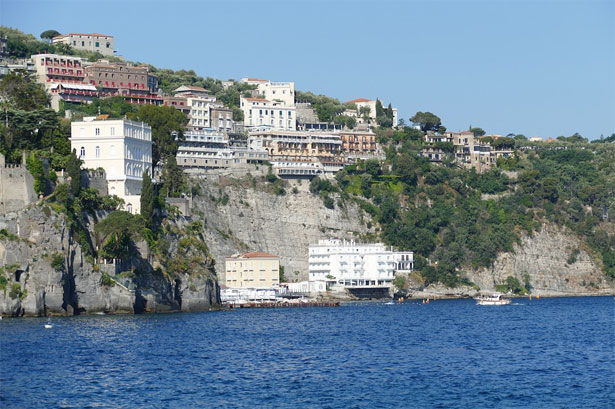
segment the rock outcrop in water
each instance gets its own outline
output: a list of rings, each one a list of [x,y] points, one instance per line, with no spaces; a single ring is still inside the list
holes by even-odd
[[[140,243],[137,255],[122,265],[95,264],[94,259],[86,256],[82,247],[71,233],[64,215],[55,213],[47,207],[32,206],[21,211],[0,215],[0,315],[23,316],[40,316],[52,314],[131,313],[148,312],[197,311],[206,310],[219,303],[219,289],[211,261],[195,267],[189,272],[168,275],[164,269],[154,268],[156,261],[150,253],[145,243]],[[178,255],[178,243],[185,220],[180,219],[169,224],[176,234],[170,233],[167,238],[170,255]]]

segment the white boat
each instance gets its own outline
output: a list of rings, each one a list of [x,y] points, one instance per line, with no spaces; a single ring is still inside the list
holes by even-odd
[[[503,294],[497,293],[490,295],[486,295],[475,298],[477,305],[487,305],[492,306],[507,305],[511,303],[511,299],[501,297]]]
[[[49,329],[53,328],[53,323],[52,325],[50,318],[44,326],[44,328]]]

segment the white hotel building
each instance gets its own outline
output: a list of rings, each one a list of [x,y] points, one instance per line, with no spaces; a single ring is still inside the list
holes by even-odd
[[[296,108],[293,106],[285,106],[284,103],[272,101],[262,98],[245,98],[241,97],[240,102],[240,106],[244,115],[244,125],[246,128],[266,126],[274,130],[296,130]]]
[[[395,251],[381,243],[363,244],[358,244],[351,240],[327,239],[329,240],[319,240],[318,244],[309,246],[309,282],[324,281],[331,286],[350,287],[390,287],[393,280],[395,272],[402,271],[407,272],[413,270],[413,251]]]
[[[101,168],[105,170],[110,195],[116,195],[125,201],[124,210],[134,213],[140,213],[140,199],[143,173],[148,172],[151,176],[152,162],[152,134],[150,126],[142,122],[135,122],[123,119],[119,120],[97,120],[93,117],[85,117],[83,121],[71,123],[71,150],[76,150],[76,154],[83,162],[83,168],[94,169]]]

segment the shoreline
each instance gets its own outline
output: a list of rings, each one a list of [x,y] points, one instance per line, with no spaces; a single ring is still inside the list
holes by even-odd
[[[52,314],[35,316],[31,315],[14,316],[10,315],[0,315],[0,319],[13,318],[44,318],[75,317],[82,316],[86,317],[97,316],[159,315],[176,314],[233,311],[242,309],[259,308],[254,306],[247,308],[230,308],[221,304],[206,309],[191,311],[174,310],[137,313],[127,311],[115,312],[102,312],[84,313],[75,315],[59,314]],[[301,307],[307,308],[320,306],[317,304],[336,303],[339,305],[349,303],[357,303],[380,302],[393,301],[397,303],[399,299],[394,297],[388,298],[360,298],[344,296],[339,297],[335,296],[323,296],[321,295]],[[566,298],[581,297],[585,298],[594,297],[611,297],[615,296],[615,289],[610,290],[597,293],[578,293],[542,294],[536,295],[532,294],[532,299],[551,298]],[[404,301],[435,300],[452,300],[473,299],[475,296],[466,295],[447,295],[431,293],[427,296],[424,292],[421,296],[414,294],[411,296],[403,296]],[[522,295],[504,294],[505,298],[518,299],[530,299],[528,295]],[[281,304],[278,308],[292,308],[292,305],[285,305]]]

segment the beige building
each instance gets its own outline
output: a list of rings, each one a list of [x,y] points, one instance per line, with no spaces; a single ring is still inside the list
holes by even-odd
[[[284,131],[266,130],[250,132],[248,142],[248,146],[252,149],[264,149],[268,152],[270,160],[287,160],[311,162],[317,159],[322,162],[343,162],[342,151],[342,142],[339,134],[307,131]]]
[[[86,82],[86,74],[83,64],[82,58],[78,57],[53,54],[38,54],[31,57],[36,72],[35,76],[38,83],[42,84],[51,97],[51,107],[58,112],[61,100],[77,103],[90,103],[94,97],[98,97],[98,92],[96,88]]]
[[[113,36],[97,33],[69,33],[54,37],[52,40],[53,45],[62,43],[70,46],[75,49],[96,52],[98,52],[105,56],[114,56],[114,40]]]
[[[365,120],[360,112],[362,107],[366,107],[370,109],[369,118],[370,124],[375,124],[377,119],[376,110],[376,100],[371,100],[364,98],[360,98],[345,102],[345,104],[353,104],[357,107],[356,111],[352,110],[348,110],[344,111],[344,115],[353,117],[357,118],[357,124],[366,124]],[[398,125],[398,109],[392,107],[392,126],[394,127]]]
[[[226,270],[225,285],[229,288],[270,288],[279,285],[279,257],[277,256],[262,252],[252,252],[248,253],[235,255],[226,258]]]

